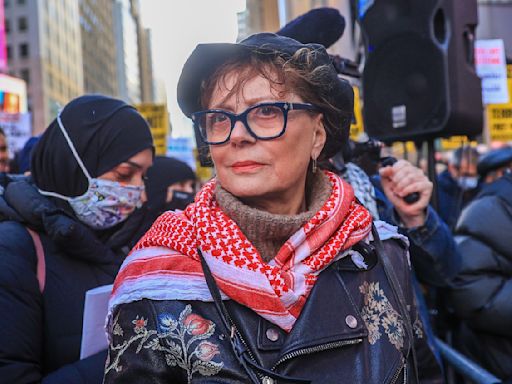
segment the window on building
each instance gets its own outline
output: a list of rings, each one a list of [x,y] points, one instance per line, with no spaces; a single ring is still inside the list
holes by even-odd
[[[7,59],[10,60],[12,59],[12,55],[11,46],[9,45],[7,45],[6,48]]]
[[[18,20],[18,30],[21,32],[23,32],[27,30],[28,28],[27,20],[26,17],[20,17]]]
[[[10,6],[10,0],[4,0],[4,6],[5,8]]]
[[[25,5],[26,1],[24,0],[17,0],[17,4],[20,5]]]
[[[24,68],[26,69],[21,69],[20,73],[20,77],[29,85],[30,81],[30,73],[28,68]]]
[[[21,58],[27,58],[29,55],[29,47],[27,43],[23,43],[19,45],[19,53]]]
[[[4,28],[6,33],[8,34],[10,31],[10,21],[9,19],[5,19],[4,24]]]

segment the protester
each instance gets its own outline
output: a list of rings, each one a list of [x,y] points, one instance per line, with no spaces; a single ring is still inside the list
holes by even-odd
[[[16,178],[5,181],[5,191],[0,200],[0,249],[0,379],[4,383],[101,383],[106,351],[79,361],[80,353],[85,293],[89,289],[112,283],[120,265],[126,255],[122,249],[128,236],[124,228],[129,226],[132,213],[140,204],[143,187],[143,176],[152,163],[153,149],[151,134],[147,123],[134,108],[119,100],[97,95],[86,95],[71,101],[48,127],[32,153],[31,166],[33,180]]]
[[[324,47],[261,32],[237,44],[200,44],[186,62],[178,86],[178,101],[183,112],[191,117],[209,145],[217,177],[205,185],[183,213],[168,212],[161,216],[124,263],[117,278],[110,303],[109,334],[111,339],[104,383],[279,382],[382,382],[394,377],[398,382],[437,378],[437,366],[424,363],[434,361],[427,348],[414,302],[404,239],[381,221],[373,232],[370,213],[354,199],[353,189],[337,175],[317,169],[318,163],[331,157],[346,143],[354,96],[348,83],[338,79]]]
[[[0,127],[0,172],[9,172],[10,170],[9,161],[9,157],[7,143],[7,139],[4,131]]]
[[[132,248],[151,226],[158,217],[167,210],[184,210],[188,204],[192,202],[194,197],[196,175],[192,169],[185,163],[177,159],[160,156],[156,156],[154,160],[153,164],[148,170],[146,178],[144,183],[147,200],[140,209],[135,212],[130,222],[133,231],[127,230],[127,233],[131,233],[131,239],[127,239],[126,245],[127,251]]]
[[[376,189],[377,205],[381,219],[399,227],[400,232],[409,237],[411,258],[415,273],[419,280],[429,286],[443,288],[450,286],[454,277],[460,268],[460,256],[450,230],[429,203],[433,192],[433,185],[421,169],[404,160],[400,160],[393,165],[381,168],[379,177],[371,177]],[[404,197],[414,192],[419,193],[419,198],[416,202],[410,203]]]
[[[483,183],[488,184],[498,179],[510,170],[512,161],[512,147],[506,146],[501,148],[493,150],[485,154],[479,161],[477,165],[477,170],[480,178]]]
[[[30,164],[32,152],[40,138],[40,136],[35,136],[28,139],[25,143],[22,149],[16,153],[12,162],[11,163],[11,168],[10,172],[18,174],[29,174],[30,170]]]
[[[366,145],[376,163],[378,158],[379,174],[369,177],[367,173],[353,162],[351,157],[346,163],[338,152],[330,161],[331,169],[345,179],[354,189],[355,194],[358,199],[370,212],[373,218],[385,221],[398,227],[400,232],[408,237],[410,244],[411,261],[418,279],[429,286],[443,288],[450,285],[460,266],[460,256],[450,230],[435,211],[429,204],[433,189],[433,185],[422,171],[405,160],[399,160],[395,164],[382,167],[380,151],[376,151],[376,144]],[[419,199],[412,204],[407,202],[403,197],[412,192],[418,193]],[[408,219],[411,215],[412,209],[417,218],[413,221]],[[365,156],[360,149],[357,156]]]
[[[159,156],[155,158],[153,165],[148,171],[147,178],[145,184],[148,203],[153,211],[158,215],[168,210],[184,210],[188,204],[192,202],[194,197],[196,176],[193,170],[186,163],[174,158]]]
[[[512,229],[512,148],[503,148],[490,152],[482,157],[478,165],[479,174],[486,180],[479,194],[462,213],[456,228],[456,237],[462,257],[462,265],[451,294],[451,303],[455,312],[463,322],[458,335],[456,347],[507,383],[512,379],[512,304],[512,250],[510,246],[510,238]]]
[[[438,202],[439,206],[438,213],[448,226],[453,229],[462,210],[478,193],[478,184],[477,163],[480,155],[474,147],[464,146],[455,150],[448,164],[447,169],[438,176]]]

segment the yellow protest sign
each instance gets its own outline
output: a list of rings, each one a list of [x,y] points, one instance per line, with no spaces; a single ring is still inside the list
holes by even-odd
[[[498,104],[490,104],[486,106],[487,124],[491,141],[501,141],[503,142],[512,141],[512,69],[512,65],[507,65],[507,78],[509,93],[511,99],[508,103]]]
[[[350,126],[350,138],[355,141],[359,141],[360,137],[364,132],[362,112],[361,104],[359,87],[353,84],[354,98],[354,111],[353,120]]]
[[[167,106],[163,104],[144,103],[135,106],[140,113],[149,123],[154,143],[156,155],[166,155],[167,149],[167,138],[170,132],[169,116],[167,110]]]
[[[391,147],[392,149],[392,155],[398,158],[409,158],[410,155],[415,154],[417,153],[416,147],[413,141],[409,141],[405,142],[394,142]]]
[[[450,150],[454,150],[462,146],[463,145],[467,145],[468,143],[468,138],[465,136],[451,136],[451,137],[443,139],[441,139],[441,149],[446,151]],[[472,141],[471,144],[473,146],[477,144],[476,141]]]

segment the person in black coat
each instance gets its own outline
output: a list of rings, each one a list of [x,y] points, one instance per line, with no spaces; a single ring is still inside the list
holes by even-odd
[[[0,346],[0,381],[7,383],[101,383],[106,354],[102,352],[79,361],[81,342],[84,302],[86,290],[112,283],[125,256],[138,226],[133,213],[143,200],[143,176],[153,161],[153,144],[148,124],[134,108],[119,100],[97,95],[86,95],[71,101],[50,125],[35,148],[31,160],[32,181],[27,178],[4,175],[0,178],[4,192],[0,197]],[[42,246],[42,253],[36,251],[39,240]]]
[[[154,219],[165,211],[170,210],[184,210],[187,205],[193,201],[194,195],[196,176],[193,170],[186,163],[175,158],[160,156],[156,156],[153,165],[148,171],[145,184],[149,208],[156,213]]]
[[[177,159],[163,156],[156,156],[153,161],[153,165],[148,169],[144,184],[147,200],[141,208],[134,213],[130,224],[133,228],[135,232],[128,230],[128,233],[133,233],[132,238],[125,245],[126,249],[131,249],[138,241],[150,228],[157,218],[166,211],[171,210],[184,210],[189,203],[193,202],[194,198],[196,176],[193,170],[185,163]]]
[[[479,195],[462,213],[456,228],[456,238],[462,258],[462,265],[451,293],[451,303],[455,312],[463,321],[459,334],[457,347],[497,376],[504,380],[512,380],[512,279],[512,249],[510,245],[510,236],[512,232],[512,175],[510,171],[512,164],[512,149],[506,148],[488,153],[479,163],[479,172],[487,181]],[[493,181],[492,175],[500,176]]]

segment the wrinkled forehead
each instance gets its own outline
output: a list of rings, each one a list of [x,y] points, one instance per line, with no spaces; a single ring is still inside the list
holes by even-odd
[[[242,100],[255,99],[259,97],[267,97],[280,98],[291,92],[285,80],[284,74],[273,65],[266,63],[256,66],[247,63],[236,66],[228,66],[219,71],[208,81],[208,85],[205,89],[202,96],[202,106],[209,109],[212,105],[224,104],[232,99],[237,103]]]

